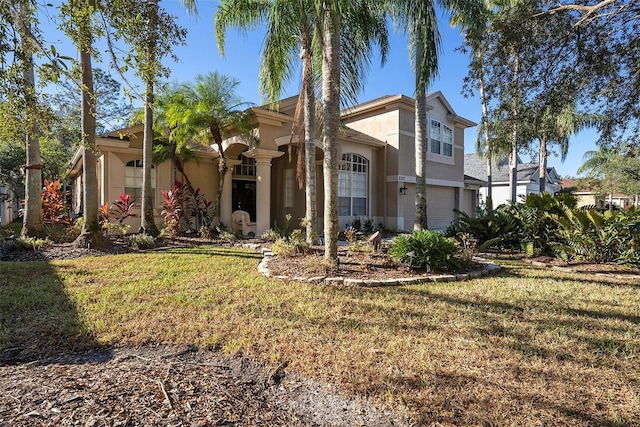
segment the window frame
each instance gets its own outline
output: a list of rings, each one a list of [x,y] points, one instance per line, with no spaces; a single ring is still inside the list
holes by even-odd
[[[447,124],[436,119],[428,118],[427,156],[429,160],[442,163],[455,164],[455,129]],[[437,132],[434,132],[434,128],[438,128]]]
[[[370,162],[367,158],[360,154],[354,153],[345,153],[342,157],[342,161],[338,168],[338,217],[365,217],[369,214]]]
[[[135,159],[125,163],[125,184],[123,189],[124,193],[132,196],[132,200],[137,202],[138,207],[142,205],[143,175],[142,169],[144,166],[142,159]],[[155,165],[153,163],[151,166],[152,171],[151,175],[152,193],[152,200],[153,206],[155,206],[156,200],[156,196],[157,178]],[[127,182],[130,177],[139,181],[139,185],[135,186],[129,186]],[[128,171],[140,172],[138,177],[136,172],[132,176],[128,174]],[[132,188],[135,191],[131,191]]]

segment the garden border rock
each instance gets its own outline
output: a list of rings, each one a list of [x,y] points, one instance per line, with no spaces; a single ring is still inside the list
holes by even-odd
[[[465,273],[434,275],[419,275],[412,277],[407,277],[383,279],[378,280],[372,279],[359,279],[344,277],[316,276],[310,277],[294,276],[272,275],[268,265],[269,261],[275,256],[271,250],[267,248],[261,248],[263,258],[258,266],[258,271],[266,277],[282,280],[288,280],[328,285],[333,285],[349,287],[379,287],[402,286],[428,282],[449,282],[469,280],[488,275],[493,272],[502,269],[499,265],[482,258],[474,257],[474,261],[486,265],[483,269]]]

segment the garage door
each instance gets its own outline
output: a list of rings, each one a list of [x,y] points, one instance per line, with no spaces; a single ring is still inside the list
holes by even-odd
[[[456,206],[455,195],[456,189],[453,187],[427,186],[427,208],[428,228],[434,230],[443,230],[447,228],[454,219],[454,214],[453,210]]]

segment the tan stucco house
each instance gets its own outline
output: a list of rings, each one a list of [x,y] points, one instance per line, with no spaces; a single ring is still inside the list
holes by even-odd
[[[343,126],[339,137],[342,162],[339,167],[339,220],[342,228],[356,217],[372,220],[374,225],[383,224],[387,229],[412,230],[415,218],[414,207],[415,188],[414,99],[403,95],[393,95],[368,101],[343,111],[341,115]],[[296,152],[289,156],[291,129],[297,96],[280,101],[277,111],[265,106],[253,108],[255,125],[254,132],[259,144],[242,137],[228,138],[224,143],[225,152],[232,166],[224,183],[219,221],[228,225],[233,211],[240,209],[248,212],[258,235],[277,224],[282,228],[289,213],[293,219],[292,226],[296,227],[305,214],[305,192],[298,188],[296,177]],[[476,208],[478,191],[482,182],[464,175],[464,128],[475,126],[474,122],[457,115],[441,92],[428,95],[427,200],[429,229],[445,229],[455,217],[454,208],[472,214]],[[142,182],[142,125],[98,136],[96,143],[99,154],[97,166],[100,204],[111,203],[122,193],[127,193],[139,200]],[[208,146],[198,151],[199,160],[186,163],[185,172],[195,187],[199,188],[212,201],[218,186],[217,151]],[[161,225],[162,198],[160,191],[170,189],[175,179],[182,179],[169,161],[153,166],[154,203],[157,222]],[[73,210],[80,211],[82,159],[79,151],[73,159],[69,175],[73,183]],[[319,138],[316,143],[318,229],[322,230],[323,216],[322,142]],[[137,230],[139,219],[132,219],[132,230]]]

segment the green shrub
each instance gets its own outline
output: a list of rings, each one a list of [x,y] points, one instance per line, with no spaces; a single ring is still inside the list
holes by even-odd
[[[417,230],[410,234],[404,234],[395,237],[392,242],[392,246],[389,251],[391,258],[414,269],[418,269],[428,271],[448,271],[462,267],[462,261],[456,256],[460,251],[454,239],[445,236],[439,232],[432,232],[428,230]]]
[[[551,219],[549,214],[561,214],[565,208],[574,208],[577,203],[575,197],[565,193],[556,197],[546,192],[541,194],[530,194],[525,198],[523,202],[505,206],[504,210],[510,214],[519,224],[519,226],[522,231],[522,243],[532,243],[534,253],[553,254],[552,243],[558,241],[558,226],[556,222]]]
[[[18,238],[8,241],[7,248],[12,251],[25,252],[29,251],[38,252],[43,248],[48,246],[53,243],[48,239],[41,239],[30,237],[18,237]]]
[[[558,226],[558,232],[559,240],[552,245],[558,255],[566,259],[577,259],[595,263],[616,262],[625,262],[632,263],[636,257],[634,253],[640,245],[640,216],[638,210],[632,209],[626,212],[616,210],[606,211],[602,213],[594,209],[575,209],[565,208],[561,214],[549,214],[550,218],[554,220]]]
[[[370,234],[373,232],[373,220],[369,218],[368,218],[364,220],[363,225],[363,229],[365,233]]]
[[[275,230],[271,228],[267,230],[261,235],[261,239],[267,242],[274,242],[283,237],[282,235]]]
[[[155,247],[155,240],[153,236],[143,233],[141,234],[135,234],[127,236],[127,243],[135,250],[141,250],[153,248]]]
[[[277,240],[272,244],[271,249],[274,254],[279,256],[286,257],[306,253],[309,249],[309,245],[306,240],[304,233],[299,229],[294,229],[288,240],[281,238]]]
[[[226,225],[223,223],[219,223],[215,228],[217,234],[219,239],[229,242],[233,242],[237,240],[238,240],[238,236],[227,229]]]
[[[477,210],[475,218],[462,211],[456,210],[457,218],[447,229],[445,235],[449,237],[455,237],[464,234],[472,236],[477,242],[479,251],[495,246],[500,248],[513,249],[519,249],[522,236],[522,228],[520,222],[514,218],[510,212],[505,211],[505,205],[501,205],[498,209]]]
[[[199,230],[199,234],[201,238],[212,240],[214,236],[214,231],[208,226],[202,225]]]
[[[360,218],[359,217],[355,217],[352,222],[351,225],[351,227],[357,231],[361,231],[362,229],[362,222]]]

